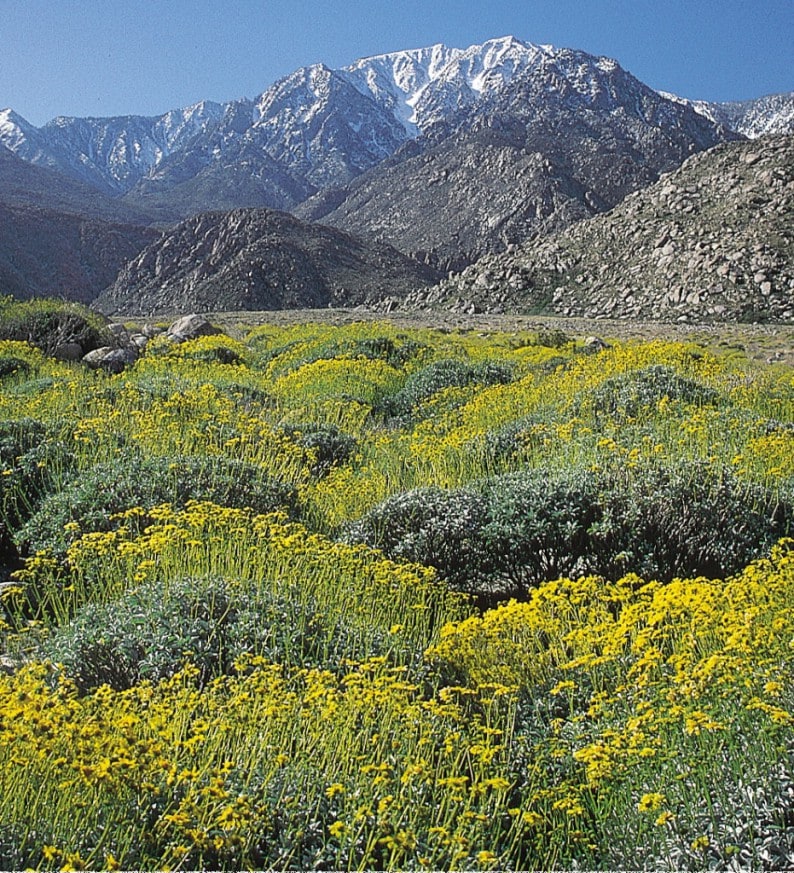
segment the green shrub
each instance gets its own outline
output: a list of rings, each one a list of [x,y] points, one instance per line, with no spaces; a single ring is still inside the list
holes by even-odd
[[[471,592],[486,586],[493,574],[492,557],[482,549],[482,525],[487,509],[483,495],[465,490],[447,491],[436,488],[422,488],[391,496],[347,529],[345,539],[350,542],[361,542],[383,551],[389,558],[414,562],[436,568],[450,586],[460,591]]]
[[[522,591],[556,577],[593,574],[615,579],[631,571],[666,583],[675,577],[703,575],[721,579],[737,572],[794,529],[794,503],[760,486],[744,482],[726,469],[713,469],[703,464],[684,463],[671,467],[650,467],[639,470],[604,472],[536,469],[499,475],[458,490],[421,489],[387,499],[347,530],[346,538],[380,548],[391,558],[414,561],[434,567],[453,588],[475,594],[520,595]]]
[[[536,428],[543,425],[544,421],[542,415],[536,413],[510,422],[503,426],[489,431],[485,436],[485,450],[488,457],[496,461],[507,461],[532,448],[539,448],[542,444],[542,438],[536,432]]]
[[[325,475],[335,466],[340,466],[348,462],[358,448],[358,443],[353,436],[342,431],[336,425],[319,423],[301,423],[282,427],[281,432],[300,447],[311,452],[314,456],[311,468],[312,475],[319,478]]]
[[[0,421],[0,463],[7,467],[15,463],[20,456],[40,444],[45,437],[47,432],[43,423],[31,418]]]
[[[644,412],[655,410],[659,402],[664,399],[699,405],[708,405],[716,403],[719,397],[716,391],[697,381],[678,375],[672,367],[661,365],[653,365],[646,368],[612,377],[606,380],[583,401],[582,406],[591,408],[596,420],[604,418],[620,423],[632,418],[636,418]]]
[[[10,396],[20,398],[33,396],[44,392],[55,386],[56,380],[51,377],[36,377],[8,384],[3,386],[4,392]]]
[[[361,355],[373,360],[382,360],[394,367],[398,368],[428,351],[429,347],[422,343],[403,336],[397,338],[401,341],[396,343],[391,337],[377,336],[356,341],[352,344],[348,352],[352,357]]]
[[[603,484],[603,512],[601,521],[594,533],[595,542],[602,544],[603,552],[598,569],[599,573],[613,577],[631,570],[644,577],[667,581],[675,577],[704,576],[722,579],[739,571],[751,561],[767,552],[778,539],[791,533],[794,522],[794,505],[790,495],[780,497],[767,488],[741,480],[728,468],[713,468],[703,462],[684,462],[669,466],[646,467],[628,474],[612,474]]]
[[[14,531],[30,517],[42,500],[70,470],[73,462],[71,452],[67,445],[52,438],[44,424],[34,419],[24,419],[0,421],[0,499],[0,525],[7,531]]]
[[[429,352],[429,346],[405,336],[399,336],[393,339],[385,336],[374,336],[361,339],[328,339],[306,349],[304,353],[289,361],[288,366],[279,369],[277,375],[282,375],[319,360],[328,360],[341,357],[352,358],[364,357],[373,360],[382,360],[397,369]],[[255,369],[264,370],[276,359],[302,344],[298,341],[293,341],[271,348],[259,349],[262,339],[255,338],[250,341],[255,351],[252,365]]]
[[[535,585],[545,580],[598,572],[597,555],[598,548],[592,539],[591,528],[601,517],[601,497],[598,480],[592,474],[575,470],[550,473],[542,468],[490,478],[477,486],[486,497],[487,509],[482,521],[481,538],[483,550],[492,556],[500,587],[517,590]]]
[[[208,500],[222,505],[240,508],[249,507],[259,514],[282,508],[292,515],[297,514],[297,496],[294,487],[267,477],[256,465],[220,457],[198,456],[172,456],[148,458],[128,455],[111,462],[103,463],[75,475],[59,492],[48,496],[16,537],[19,547],[28,552],[48,549],[62,556],[73,539],[85,532],[110,530],[118,524],[110,516],[135,506],[149,508],[162,503],[184,506],[189,500]],[[72,534],[63,528],[75,521],[80,529]],[[143,528],[148,521],[144,515],[136,523]]]
[[[535,341],[536,345],[556,349],[564,348],[574,342],[572,338],[562,330],[558,328],[545,328],[538,331]]]
[[[13,376],[20,377],[28,376],[31,372],[32,368],[29,362],[16,356],[10,355],[0,356],[0,380]]]
[[[13,340],[26,342],[41,349],[46,355],[53,355],[58,347],[68,343],[80,344],[84,354],[103,345],[115,345],[112,333],[108,330],[102,317],[82,305],[44,298],[24,302],[6,301],[0,305],[0,340]]]
[[[419,406],[441,390],[453,387],[464,387],[476,384],[487,386],[497,384],[507,384],[513,380],[513,367],[506,363],[490,361],[474,365],[455,359],[449,358],[436,361],[411,374],[406,381],[400,391],[384,400],[380,409],[387,415],[393,417],[409,417],[416,412]]]
[[[105,684],[117,690],[129,688],[143,680],[157,681],[170,677],[189,661],[199,669],[198,681],[202,685],[219,675],[233,673],[236,660],[244,654],[258,655],[285,666],[336,668],[344,658],[354,656],[354,639],[345,626],[330,624],[325,615],[296,591],[275,595],[267,591],[234,590],[228,582],[215,578],[204,579],[184,578],[163,584],[160,580],[142,587],[109,604],[90,603],[82,607],[68,624],[52,633],[41,645],[38,656],[58,664],[83,694]],[[375,644],[367,654],[378,654],[379,648]]]

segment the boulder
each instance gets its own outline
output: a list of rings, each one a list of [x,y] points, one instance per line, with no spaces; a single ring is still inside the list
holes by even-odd
[[[80,343],[74,342],[67,342],[56,346],[53,352],[53,357],[60,361],[71,362],[81,361],[84,351]]]
[[[105,346],[91,351],[82,358],[83,363],[92,369],[102,369],[112,373],[119,373],[138,359],[138,352],[133,348],[125,348],[121,349]]]
[[[222,334],[221,330],[213,325],[200,315],[195,314],[191,314],[182,317],[175,322],[168,328],[167,335],[170,339],[176,342],[183,342],[203,336]]]
[[[590,336],[584,340],[583,348],[582,351],[587,354],[594,354],[610,348],[612,347],[602,339],[596,336]]]

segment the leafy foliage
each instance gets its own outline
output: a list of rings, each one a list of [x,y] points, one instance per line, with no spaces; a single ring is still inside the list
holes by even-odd
[[[171,677],[189,663],[198,670],[197,682],[203,686],[213,677],[235,673],[235,664],[241,656],[259,656],[276,663],[294,666],[335,667],[343,656],[351,654],[349,635],[343,626],[330,624],[325,616],[295,590],[278,595],[265,591],[236,590],[221,578],[188,578],[147,584],[108,604],[87,604],[63,627],[43,642],[38,655],[59,664],[83,694],[106,684],[116,690],[129,689],[143,680],[158,681]]]
[[[512,366],[499,362],[486,362],[482,364],[470,364],[460,360],[450,358],[436,361],[411,374],[407,379],[401,390],[384,401],[383,408],[386,413],[395,417],[408,416],[415,412],[422,403],[443,389],[454,387],[464,387],[475,384],[488,385],[509,383],[513,377]]]
[[[421,489],[389,498],[349,528],[348,537],[384,551],[388,556],[432,565],[454,588],[474,593],[501,590],[516,594],[560,576],[598,574],[613,578],[634,567],[647,577],[665,581],[681,575],[729,576],[761,554],[794,527],[794,505],[767,490],[739,481],[729,470],[713,471],[702,465],[683,464],[672,467],[650,467],[628,473],[537,469],[501,475],[455,491]]]
[[[392,559],[399,559],[434,567],[453,588],[464,591],[477,590],[493,573],[493,557],[483,549],[482,524],[487,512],[487,504],[481,495],[468,491],[447,492],[436,488],[424,488],[394,495],[372,510],[346,531],[346,539],[351,542],[363,542],[382,551]]]
[[[0,421],[0,517],[0,527],[13,532],[29,519],[44,498],[68,472],[72,465],[73,460],[70,448],[63,442],[53,438],[43,423],[31,418]]]
[[[150,349],[120,376],[84,371],[17,342],[0,345],[0,354],[30,363],[30,372],[7,375],[0,393],[0,482],[4,515],[31,553],[0,581],[0,855],[14,869],[624,869],[642,861],[652,869],[775,869],[793,865],[794,692],[786,680],[793,668],[794,553],[790,540],[794,479],[794,387],[789,366],[679,343],[611,341],[590,355],[564,336],[416,330],[359,322],[341,327],[306,324],[258,327],[244,345],[223,337]],[[224,364],[221,345],[241,358]]]
[[[315,423],[300,423],[282,427],[282,433],[308,452],[311,472],[314,477],[323,477],[334,467],[347,463],[357,450],[358,443],[353,436],[342,431],[335,424]]]
[[[235,507],[250,507],[261,514],[280,508],[297,513],[297,496],[294,488],[263,475],[254,465],[226,458],[175,456],[144,458],[131,454],[118,461],[100,464],[79,473],[57,493],[48,496],[16,536],[20,546],[29,552],[48,550],[63,556],[69,543],[83,532],[109,530],[121,523],[114,515],[133,507],[147,508],[168,502],[181,507],[191,500],[213,500],[220,504]],[[142,527],[146,522],[145,513],[136,523]]]
[[[590,406],[597,420],[604,418],[620,422],[635,418],[649,411],[654,411],[658,403],[664,399],[700,405],[714,404],[718,397],[717,392],[696,380],[680,376],[671,366],[653,365],[643,369],[608,378],[585,399],[584,405]]]
[[[113,345],[113,339],[100,316],[82,305],[43,298],[22,302],[7,300],[0,305],[0,340],[10,340],[26,342],[40,349],[47,355],[52,355],[58,347],[68,343],[77,343],[82,349],[84,354],[102,345]]]

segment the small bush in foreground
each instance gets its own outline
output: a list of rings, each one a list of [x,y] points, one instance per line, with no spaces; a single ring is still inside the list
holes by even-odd
[[[311,474],[317,477],[322,477],[334,467],[344,465],[354,454],[358,445],[354,437],[340,430],[335,424],[307,423],[284,426],[281,431],[291,440],[311,454]]]
[[[58,664],[83,694],[106,684],[117,691],[131,688],[143,680],[158,681],[171,677],[189,662],[198,670],[197,679],[200,686],[218,675],[233,675],[235,662],[243,655],[261,656],[272,662],[293,666],[334,666],[351,651],[344,627],[329,624],[322,613],[300,598],[300,592],[274,593],[241,589],[221,579],[184,578],[164,583],[158,579],[108,604],[88,604],[82,607],[68,625],[58,629],[41,647],[40,656]]]
[[[294,487],[266,476],[255,465],[227,458],[179,456],[142,458],[131,455],[115,461],[101,464],[78,474],[59,492],[48,496],[17,537],[20,546],[30,552],[49,550],[63,557],[69,544],[82,533],[90,531],[107,531],[118,525],[111,517],[133,506],[149,508],[162,503],[184,506],[189,500],[209,500],[230,507],[249,507],[261,515],[280,508],[297,514],[297,495]],[[147,518],[140,517],[137,524],[144,527]]]

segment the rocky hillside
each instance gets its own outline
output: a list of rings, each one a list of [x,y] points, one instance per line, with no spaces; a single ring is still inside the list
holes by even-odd
[[[412,294],[406,304],[418,307],[450,307],[463,311],[545,312],[571,316],[681,320],[794,320],[794,136],[770,136],[750,142],[725,144],[693,157],[651,187],[631,195],[609,213],[586,220],[546,240],[538,240],[496,256],[487,257],[433,289]]]
[[[9,206],[42,208],[98,220],[127,224],[146,224],[152,220],[152,216],[139,208],[129,206],[100,192],[89,184],[74,179],[48,167],[35,165],[21,158],[0,144],[0,203]]]
[[[253,310],[337,306],[351,306],[392,298],[401,299],[416,288],[429,286],[438,279],[438,274],[385,245],[368,243],[335,229],[307,224],[285,213],[256,209],[240,209],[225,213],[208,213],[186,220],[140,253],[119,275],[115,283],[96,300],[93,307],[107,314],[151,315],[190,311]]]
[[[43,296],[88,303],[114,281],[123,265],[159,236],[157,231],[140,226],[115,224],[64,213],[27,207],[6,206],[0,203],[0,294],[11,294],[19,299]]]

